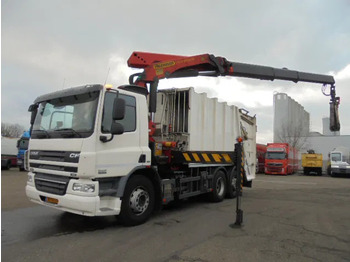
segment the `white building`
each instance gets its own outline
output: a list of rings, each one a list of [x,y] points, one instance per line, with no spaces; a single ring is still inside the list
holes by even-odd
[[[273,139],[275,143],[281,142],[281,136],[288,135],[293,136],[293,132],[299,132],[302,138],[301,141],[302,146],[299,151],[300,153],[306,153],[308,149],[313,149],[317,153],[321,153],[323,156],[323,170],[325,173],[327,166],[329,152],[333,150],[335,147],[342,146],[350,148],[350,135],[340,135],[340,132],[331,132],[329,129],[329,118],[322,118],[323,126],[323,133],[315,132],[310,132],[310,116],[308,112],[304,110],[304,107],[299,104],[285,93],[276,93],[274,96],[274,121],[273,128],[274,132]],[[301,156],[299,156],[300,160]]]
[[[274,96],[274,118],[273,131],[274,129],[273,142],[277,143],[286,141],[284,137],[307,137],[309,133],[310,129],[310,117],[308,112],[297,102],[286,94],[284,93],[275,93]]]

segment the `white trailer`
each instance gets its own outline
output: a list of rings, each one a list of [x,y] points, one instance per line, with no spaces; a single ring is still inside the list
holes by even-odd
[[[17,155],[18,151],[17,148],[17,144],[18,138],[6,137],[1,136],[1,168],[6,170],[11,168],[17,166]]]

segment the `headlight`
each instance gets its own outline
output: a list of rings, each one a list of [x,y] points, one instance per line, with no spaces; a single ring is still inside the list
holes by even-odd
[[[28,174],[27,181],[28,183],[32,183],[33,181],[33,176],[30,174]]]
[[[93,184],[88,184],[74,183],[72,189],[74,190],[72,191],[77,191],[90,193],[95,192],[95,185]]]

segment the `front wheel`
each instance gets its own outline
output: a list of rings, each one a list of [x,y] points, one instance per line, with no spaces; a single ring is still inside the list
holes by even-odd
[[[220,202],[224,199],[226,192],[226,179],[225,174],[223,171],[219,171],[214,175],[213,182],[213,190],[210,194],[210,200],[213,202]]]
[[[122,200],[121,211],[119,217],[122,223],[127,226],[133,226],[141,224],[147,221],[152,213],[154,209],[155,203],[155,197],[154,188],[152,183],[149,179],[145,177],[140,175],[135,176],[131,177],[126,186]]]

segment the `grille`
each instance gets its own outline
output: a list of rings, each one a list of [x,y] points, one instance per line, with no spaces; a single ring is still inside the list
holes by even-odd
[[[269,167],[266,169],[270,172],[282,172],[282,168],[278,167]]]
[[[281,163],[268,163],[267,165],[270,167],[281,167],[284,165]]]
[[[77,167],[61,166],[51,165],[35,163],[31,163],[30,166],[30,167],[37,168],[52,170],[62,171],[69,172],[78,172],[78,168]]]
[[[40,160],[47,161],[64,162],[77,163],[79,162],[80,152],[59,151],[46,151],[30,150],[30,154],[29,152],[30,159]]]
[[[38,173],[35,176],[35,185],[37,190],[42,192],[54,194],[59,195],[65,195],[68,183],[71,178],[69,177],[60,176],[48,174]]]

